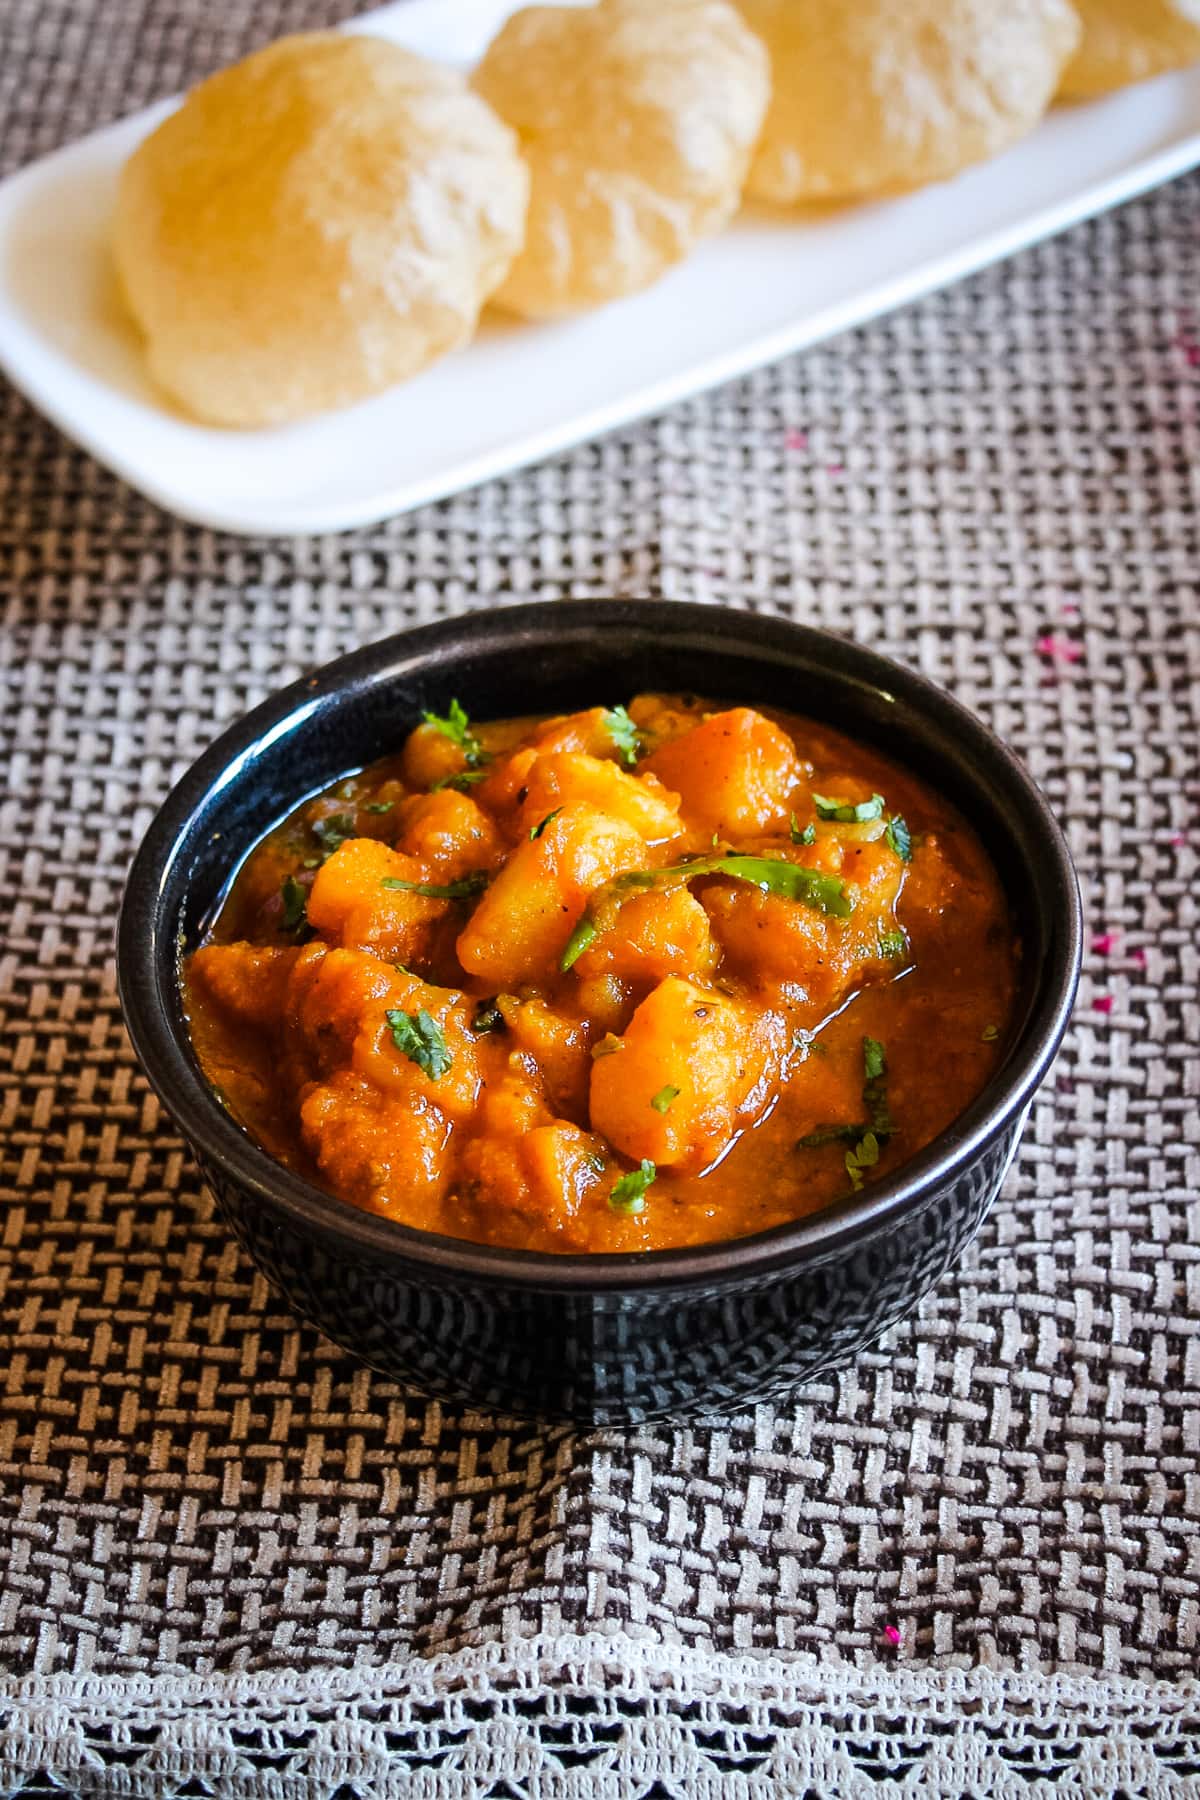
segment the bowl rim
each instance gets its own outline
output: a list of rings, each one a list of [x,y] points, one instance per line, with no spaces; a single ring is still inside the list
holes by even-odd
[[[535,602],[461,614],[402,630],[339,657],[277,691],[226,728],[174,784],[158,809],[129,868],[117,930],[117,981],[125,1023],[142,1070],[209,1177],[208,1164],[308,1234],[369,1259],[406,1266],[413,1276],[538,1291],[607,1294],[736,1282],[821,1263],[920,1209],[1026,1111],[1069,1025],[1081,965],[1083,920],[1078,881],[1063,834],[1045,797],[1013,751],[973,713],[926,677],[844,636],[789,620],[709,603],[641,599]],[[332,693],[362,683],[398,684],[447,640],[470,629],[472,642],[593,633],[604,625],[634,627],[645,636],[738,639],[738,652],[778,663],[836,664],[870,692],[923,708],[994,762],[1023,810],[1023,831],[1036,842],[1058,911],[1062,940],[1046,950],[1044,983],[1035,993],[1020,1036],[973,1103],[932,1142],[888,1177],[816,1213],[751,1236],[671,1249],[630,1253],[533,1251],[491,1246],[418,1229],[348,1204],[275,1160],[220,1104],[201,1072],[184,1029],[176,1024],[176,920],[162,920],[168,875],[201,810],[251,765],[256,754],[315,714]]]

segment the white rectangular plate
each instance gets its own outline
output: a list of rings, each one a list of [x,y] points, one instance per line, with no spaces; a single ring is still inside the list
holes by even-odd
[[[894,308],[1200,163],[1200,69],[1158,80],[1089,106],[1058,109],[1027,142],[986,166],[912,196],[802,219],[749,212],[650,291],[567,323],[533,325],[488,318],[473,344],[408,383],[359,406],[287,428],[242,433],[204,428],[174,414],[145,377],[137,338],[119,306],[107,250],[107,229],[117,173],[126,156],[172,102],[130,118],[23,170],[0,186],[0,366],[37,407],[102,462],[166,508],[192,521],[231,531],[290,535],[350,528],[410,508],[540,458]],[[410,0],[369,14],[355,25],[446,61],[474,62],[513,0]]]

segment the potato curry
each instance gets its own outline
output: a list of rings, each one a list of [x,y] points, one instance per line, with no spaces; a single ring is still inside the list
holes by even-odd
[[[737,1238],[810,1214],[892,1171],[951,1124],[995,1069],[1012,1011],[1019,951],[1000,884],[975,834],[948,803],[905,769],[825,725],[746,706],[719,708],[690,696],[649,694],[565,716],[475,724],[455,701],[443,717],[428,712],[398,753],[306,801],[253,850],[235,878],[208,939],[185,964],[186,999],[197,1056],[219,1099],[272,1154],[349,1203],[424,1229],[497,1245],[561,1252],[639,1251]]]

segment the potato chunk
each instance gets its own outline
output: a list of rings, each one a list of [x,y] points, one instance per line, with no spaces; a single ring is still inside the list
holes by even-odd
[[[730,999],[677,976],[669,976],[639,1005],[621,1040],[621,1048],[594,1061],[591,1080],[590,1107],[592,1126],[633,1162],[648,1158],[660,1166],[697,1171],[716,1159],[740,1129],[754,1120],[766,1105],[782,1063],[787,1032],[782,1019],[772,1014],[757,1015]]]
[[[483,805],[502,814],[523,803],[532,771],[540,759],[564,754],[585,756],[598,760],[616,760],[623,755],[612,728],[612,714],[609,709],[597,707],[573,714],[553,717],[530,731],[521,745],[505,755],[498,756],[488,766],[485,780],[476,791]],[[544,807],[530,823],[535,825],[550,807]],[[579,798],[593,799],[589,794]]]
[[[285,946],[261,947],[244,942],[229,944],[208,944],[195,951],[190,964],[193,977],[204,985],[214,1000],[232,1016],[260,1029],[277,1026],[282,1012],[288,983],[299,954],[297,949]]]
[[[466,772],[470,766],[463,747],[436,725],[426,722],[415,727],[405,742],[401,762],[402,777],[410,787],[417,790],[431,789],[435,784]]]
[[[633,895],[622,904],[575,965],[583,981],[604,974],[636,982],[658,982],[672,973],[702,978],[711,972],[718,957],[705,909],[684,885]]]
[[[586,1115],[588,1084],[591,1065],[590,1046],[597,1032],[590,1023],[566,1016],[535,997],[522,1000],[506,994],[497,1001],[512,1042],[534,1060],[546,1092],[557,1112],[581,1118]]]
[[[607,708],[595,707],[575,713],[553,717],[545,721],[530,734],[529,741],[541,756],[561,752],[579,752],[599,758],[616,757],[621,753],[612,729],[612,715]]]
[[[701,898],[730,968],[767,988],[789,988],[796,999],[807,999],[818,1012],[828,1010],[841,996],[900,960],[890,942],[900,930],[893,911],[905,867],[884,841],[870,842],[826,837],[802,853],[805,864],[842,877],[854,890],[856,901],[853,916],[844,920],[741,882],[712,881],[706,884]],[[773,854],[798,862],[799,854],[778,847]],[[840,828],[850,835],[854,826]]]
[[[528,772],[525,797],[519,817],[523,828],[532,831],[552,810],[571,804],[585,803],[631,826],[647,842],[662,844],[681,832],[678,795],[670,794],[652,774],[641,780],[614,763],[580,753],[565,752],[539,756]]]
[[[739,708],[709,716],[700,725],[656,749],[642,764],[642,773],[652,773],[681,796],[684,819],[692,827],[733,837],[778,829],[786,825],[791,797],[807,771],[790,739],[779,727],[753,709]]]
[[[334,1070],[348,1068],[382,1094],[419,1093],[436,1104],[452,1122],[469,1117],[480,1093],[485,1042],[469,1028],[474,1005],[456,990],[437,987],[384,963],[370,953],[310,945],[302,953],[290,985],[288,1021],[308,1061],[309,1070],[327,1077]],[[426,1013],[450,1062],[433,1072],[396,1044],[388,1014],[416,1015]]]
[[[483,1214],[516,1214],[524,1221],[530,1242],[537,1247],[567,1249],[587,1237],[578,1237],[572,1226],[589,1201],[596,1204],[604,1177],[603,1150],[597,1139],[570,1122],[557,1120],[537,1126],[511,1143],[494,1137],[474,1139],[463,1155],[463,1175],[467,1193]]]
[[[308,923],[343,947],[366,949],[391,962],[417,962],[426,954],[434,926],[449,913],[453,902],[383,885],[386,881],[437,882],[438,877],[422,863],[372,839],[355,838],[347,841],[327,859],[316,875],[308,901]]]
[[[328,949],[321,943],[307,945],[298,957],[288,986],[285,1025],[295,1047],[312,1068],[323,1073],[347,1064],[367,1011],[378,1017],[406,991],[406,977],[370,953],[349,949]]]
[[[697,703],[652,692],[637,695],[630,703],[627,710],[639,732],[643,745],[655,749],[692,730],[702,721],[704,715]]]
[[[395,848],[429,866],[435,881],[443,883],[481,869],[492,870],[502,859],[505,846],[493,822],[471,796],[446,787],[434,793],[416,795],[405,802],[400,811],[400,834]]]
[[[483,1042],[469,1027],[474,1006],[458,991],[431,986],[413,977],[403,977],[387,1008],[367,1009],[351,1053],[354,1070],[383,1093],[419,1093],[435,1104],[455,1123],[470,1119],[481,1091]],[[390,1016],[402,1024],[399,1014],[417,1022],[419,1014],[432,1023],[439,1049],[444,1051],[445,1066],[426,1066],[397,1043]]]
[[[324,1083],[314,1084],[305,1091],[300,1104],[301,1138],[332,1190],[360,1206],[420,1226],[428,1226],[430,1208],[443,1195],[449,1180],[448,1150],[452,1126],[439,1108],[418,1094],[384,1094],[348,1070],[341,1070]]]
[[[616,874],[645,864],[644,840],[629,825],[584,804],[569,806],[549,823],[540,837],[520,843],[482,898],[457,941],[458,958],[469,973],[497,989],[509,989],[553,972],[591,892]]]

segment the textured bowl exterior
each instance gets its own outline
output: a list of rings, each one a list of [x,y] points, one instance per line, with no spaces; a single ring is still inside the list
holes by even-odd
[[[495,1412],[612,1425],[741,1409],[758,1400],[782,1397],[832,1367],[842,1365],[910,1312],[958,1259],[995,1199],[1018,1140],[1018,1120],[958,1174],[877,1235],[809,1266],[739,1280],[734,1268],[726,1279],[642,1295],[511,1289],[502,1285],[445,1280],[298,1230],[286,1214],[257,1205],[221,1168],[199,1154],[201,1167],[239,1241],[297,1312],[370,1365],[424,1393]]]
[[[297,1311],[362,1360],[428,1393],[497,1412],[609,1424],[726,1410],[785,1393],[854,1355],[912,1309],[962,1253],[999,1189],[1032,1097],[1062,1037],[1077,984],[1082,932],[1077,883],[1058,827],[1027,774],[983,726],[928,683],[852,643],[789,623],[708,607],[644,601],[524,606],[423,627],[342,659],[267,702],[221,737],[167,798],[134,863],[121,913],[117,966],[127,1026],[149,1077],[189,1142],[238,1239]],[[236,864],[296,801],[394,748],[421,713],[457,697],[477,718],[617,701],[654,686],[787,707],[857,733],[931,780],[972,818],[1004,879],[1022,946],[1022,989],[1013,1039],[984,1095],[943,1135],[896,1173],[821,1213],[747,1240],[640,1256],[559,1256],[499,1250],[418,1232],[346,1205],[274,1162],[223,1109],[206,1084],[190,1045],[179,980],[180,957],[198,941]]]

